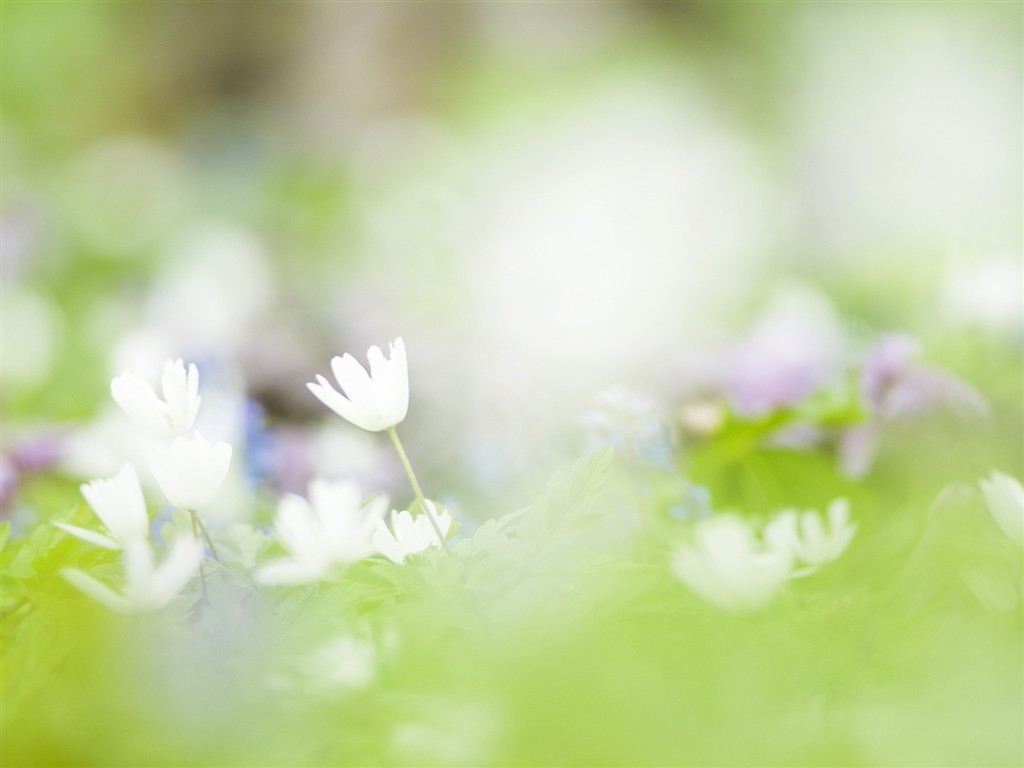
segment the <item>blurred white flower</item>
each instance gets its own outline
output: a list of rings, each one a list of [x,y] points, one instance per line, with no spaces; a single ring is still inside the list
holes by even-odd
[[[1020,288],[1024,280],[1024,263],[1019,252],[1008,251],[949,265],[947,269],[944,303],[948,314],[960,324],[982,326],[985,330],[1019,335],[1024,324],[1024,297]]]
[[[217,492],[226,476],[230,462],[232,450],[229,444],[223,442],[209,443],[197,431],[193,437],[177,437],[169,447],[157,446],[149,466],[168,500],[180,509],[197,510],[207,505]]]
[[[380,552],[396,563],[402,563],[407,555],[418,553],[432,547],[441,547],[441,542],[427,515],[423,513],[414,519],[408,510],[399,512],[392,509],[390,530],[383,520],[376,521],[377,529],[373,536],[373,542]],[[426,503],[437,522],[443,535],[447,536],[453,519],[448,511],[438,513],[436,506],[428,499]]]
[[[194,364],[190,364],[187,371],[181,359],[173,361],[169,359],[165,361],[161,384],[163,400],[158,397],[150,384],[144,378],[130,371],[125,371],[111,381],[111,393],[114,399],[136,424],[155,436],[167,438],[184,433],[191,428],[197,414],[201,399],[198,393],[198,370]]]
[[[688,588],[707,600],[727,610],[738,612],[756,610],[767,605],[791,574],[792,554],[785,549],[759,541],[746,521],[736,514],[719,514],[696,524],[693,542],[680,545],[671,564],[673,572]]]
[[[403,340],[399,337],[390,346],[390,358],[386,359],[377,345],[368,350],[369,372],[349,353],[331,360],[332,371],[344,394],[340,393],[321,375],[317,374],[317,382],[306,384],[311,392],[336,413],[357,426],[371,432],[383,431],[401,422],[407,414],[409,396],[407,359]]]
[[[849,502],[845,499],[836,499],[827,508],[828,529],[824,524],[820,515],[816,510],[807,510],[800,513],[792,509],[781,512],[764,529],[764,540],[776,551],[788,551],[798,560],[812,570],[825,563],[837,559],[845,550],[856,531],[857,525],[849,521]]]
[[[148,534],[148,517],[145,502],[137,475],[133,465],[125,464],[119,474],[110,479],[96,480],[81,486],[81,492],[107,530],[106,535],[76,526],[58,522],[53,524],[79,538],[109,549],[120,549],[135,541],[145,540]]]
[[[200,545],[188,537],[181,537],[174,542],[164,562],[157,567],[149,542],[145,540],[132,541],[125,546],[124,555],[125,586],[122,593],[118,594],[109,587],[77,569],[64,569],[60,572],[67,581],[90,597],[115,611],[126,613],[144,612],[158,610],[170,603],[196,574],[200,563]]]
[[[265,313],[272,304],[277,286],[264,243],[254,231],[223,220],[206,219],[193,221],[169,238],[158,262],[161,266],[147,298],[145,320],[174,340],[176,347],[191,350],[197,355],[221,360],[237,358],[242,348],[252,349],[253,328],[265,324]],[[267,342],[261,337],[259,347]]]
[[[1019,546],[1024,548],[1024,487],[1017,479],[997,471],[992,471],[988,477],[978,482],[984,496],[989,512],[994,520],[1007,536]]]
[[[354,562],[376,553],[373,537],[377,522],[382,518],[387,506],[387,497],[377,497],[361,507],[362,495],[355,483],[345,481],[337,482],[315,480],[310,484],[308,500],[290,493],[281,499],[274,525],[291,557],[275,560],[259,568],[254,577],[262,584],[295,584],[318,580],[327,576],[335,566]]]

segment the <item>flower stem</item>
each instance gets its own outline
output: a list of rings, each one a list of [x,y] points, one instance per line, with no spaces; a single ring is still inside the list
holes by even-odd
[[[206,527],[199,516],[197,512],[193,512],[193,518],[202,534],[211,552],[212,558],[219,563],[223,563],[210,535]]]
[[[413,489],[418,503],[427,516],[445,552],[451,554],[445,537],[431,508],[428,504],[412,468],[394,425],[387,430],[393,443]]]
[[[204,603],[209,604],[207,584],[204,566],[200,557],[199,570],[203,599]],[[193,537],[198,543],[200,534],[199,529],[201,526],[196,510],[188,510],[191,520]]]

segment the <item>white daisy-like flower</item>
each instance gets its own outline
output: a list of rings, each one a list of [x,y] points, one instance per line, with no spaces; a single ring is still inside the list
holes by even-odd
[[[198,370],[193,363],[186,368],[181,358],[173,361],[169,359],[165,361],[161,384],[162,400],[147,380],[131,371],[125,371],[111,381],[111,395],[116,402],[137,425],[154,436],[164,439],[179,435],[190,429],[197,415],[201,399],[198,393]]]
[[[758,539],[745,519],[736,514],[728,513],[704,519],[696,524],[692,542],[679,545],[671,564],[673,572],[691,590],[705,599],[729,611],[742,612],[756,610],[765,607],[779,591],[790,575],[793,559],[789,551],[777,548]]]
[[[373,542],[379,551],[394,562],[402,563],[407,555],[418,553],[432,547],[440,547],[442,543],[429,518],[425,513],[414,518],[409,511],[391,511],[390,528],[381,519],[376,522],[377,529],[373,536]],[[426,504],[436,520],[443,536],[447,536],[452,524],[452,517],[447,510],[439,514],[433,502],[427,500]]]
[[[378,497],[362,506],[362,493],[354,483],[347,481],[334,482],[315,480],[310,484],[309,500],[290,493],[281,499],[274,525],[290,556],[267,563],[257,570],[255,577],[259,583],[283,585],[310,582],[327,577],[336,566],[352,563],[376,553],[377,549],[373,541],[376,525],[386,511],[388,502],[387,497]]]
[[[849,520],[850,505],[847,499],[836,499],[830,503],[826,514],[828,523],[827,528],[817,510],[807,510],[799,513],[792,509],[781,512],[765,527],[764,538],[771,546],[783,551],[788,550],[801,563],[813,570],[826,563],[835,560],[844,552],[856,532],[857,525]]]
[[[360,428],[373,432],[383,431],[400,423],[407,415],[409,396],[408,373],[405,345],[401,337],[390,344],[390,358],[385,358],[381,349],[374,345],[368,350],[369,372],[349,353],[331,360],[332,371],[343,392],[338,392],[324,376],[317,374],[317,382],[311,382],[306,385],[312,393],[336,413]]]
[[[200,545],[188,537],[181,537],[174,542],[164,562],[157,566],[148,540],[132,541],[125,546],[123,556],[125,579],[123,591],[119,593],[78,569],[65,569],[60,572],[67,581],[90,597],[113,610],[124,613],[139,613],[159,610],[174,600],[198,571],[200,563]]]
[[[145,502],[137,475],[133,465],[127,463],[114,478],[95,480],[81,486],[81,492],[106,529],[106,535],[74,525],[57,522],[53,524],[78,538],[108,549],[121,549],[131,542],[146,539],[148,534],[148,517]]]
[[[232,450],[229,444],[223,442],[209,443],[197,431],[193,437],[177,437],[169,447],[157,446],[149,466],[168,500],[178,508],[195,511],[206,506],[217,492],[226,476],[230,462]]]

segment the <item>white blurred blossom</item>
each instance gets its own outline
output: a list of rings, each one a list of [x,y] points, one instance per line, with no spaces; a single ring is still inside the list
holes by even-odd
[[[857,525],[849,520],[849,502],[845,499],[836,499],[827,508],[827,528],[818,511],[810,510],[800,512],[790,509],[777,514],[764,530],[764,538],[775,549],[790,552],[801,563],[812,569],[838,558],[846,549],[857,529]]]
[[[198,393],[198,370],[193,363],[186,368],[181,358],[173,361],[169,359],[165,361],[161,384],[162,400],[156,393],[148,381],[128,369],[111,381],[111,396],[137,425],[156,437],[167,438],[184,433],[190,429],[197,415],[201,399]]]
[[[693,541],[679,545],[671,564],[673,572],[688,588],[705,599],[729,611],[740,612],[756,610],[765,607],[779,591],[790,575],[794,557],[787,548],[763,541],[756,536],[749,523],[737,514],[727,513],[704,519],[695,525]]]
[[[349,353],[331,360],[332,371],[343,392],[338,392],[324,376],[318,374],[316,383],[311,382],[306,385],[313,394],[336,413],[360,428],[373,432],[385,430],[401,422],[407,414],[409,395],[407,360],[403,339],[399,337],[390,346],[390,357],[386,359],[379,347],[373,346],[368,350],[369,372]]]
[[[161,259],[162,269],[148,298],[146,320],[174,340],[177,348],[184,349],[201,358],[223,359],[231,357],[253,340],[253,331],[271,305],[277,286],[264,246],[257,234],[231,223],[208,220],[183,230],[170,242]]]
[[[402,563],[407,555],[418,553],[432,547],[441,547],[441,542],[427,514],[422,514],[414,518],[409,511],[391,511],[390,528],[381,519],[376,522],[377,529],[373,536],[373,541],[379,551],[394,562]],[[435,518],[443,535],[447,536],[452,524],[452,518],[447,509],[439,514],[433,502],[426,500],[429,511]]]
[[[104,526],[108,534],[103,534],[72,525],[58,522],[53,524],[79,538],[109,549],[121,549],[136,541],[145,540],[148,535],[148,519],[146,507],[139,480],[133,465],[127,463],[116,477],[98,480],[81,485],[81,492]]]
[[[170,502],[181,509],[196,510],[206,506],[218,491],[228,471],[232,450],[229,444],[222,442],[210,443],[197,432],[191,437],[178,436],[169,447],[157,446],[149,466],[162,490]]]
[[[258,569],[255,575],[257,581],[264,584],[295,584],[318,580],[327,577],[336,566],[351,563],[376,553],[377,549],[373,540],[377,524],[387,508],[387,497],[377,497],[363,505],[361,492],[354,482],[315,480],[309,486],[309,500],[289,493],[280,500],[275,521],[275,528],[290,556],[270,562]]]
[[[185,587],[197,572],[200,564],[200,545],[186,536],[176,539],[163,563],[158,566],[148,540],[131,541],[124,549],[123,557],[125,584],[120,594],[78,569],[64,569],[60,573],[67,581],[90,597],[113,610],[124,613],[133,613],[155,611],[169,604]]]
[[[944,300],[947,310],[954,320],[964,324],[977,325],[991,331],[1024,334],[1024,260],[1019,253],[1008,252],[994,255],[968,263],[953,263],[947,271]]]

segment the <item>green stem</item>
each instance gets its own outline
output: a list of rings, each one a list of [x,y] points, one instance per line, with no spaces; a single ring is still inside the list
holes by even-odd
[[[208,531],[197,512],[193,512],[193,518],[197,524],[211,552],[213,559],[219,563],[223,563]]]
[[[398,454],[421,508],[426,514],[446,553],[451,554],[446,539],[432,510],[428,504],[412,468],[394,425],[387,430]]]
[[[195,541],[199,542],[200,533],[199,529],[201,525],[199,521],[198,515],[195,510],[188,510],[191,520],[193,537]],[[209,604],[207,584],[204,566],[200,557],[199,570],[202,591],[204,603]]]

